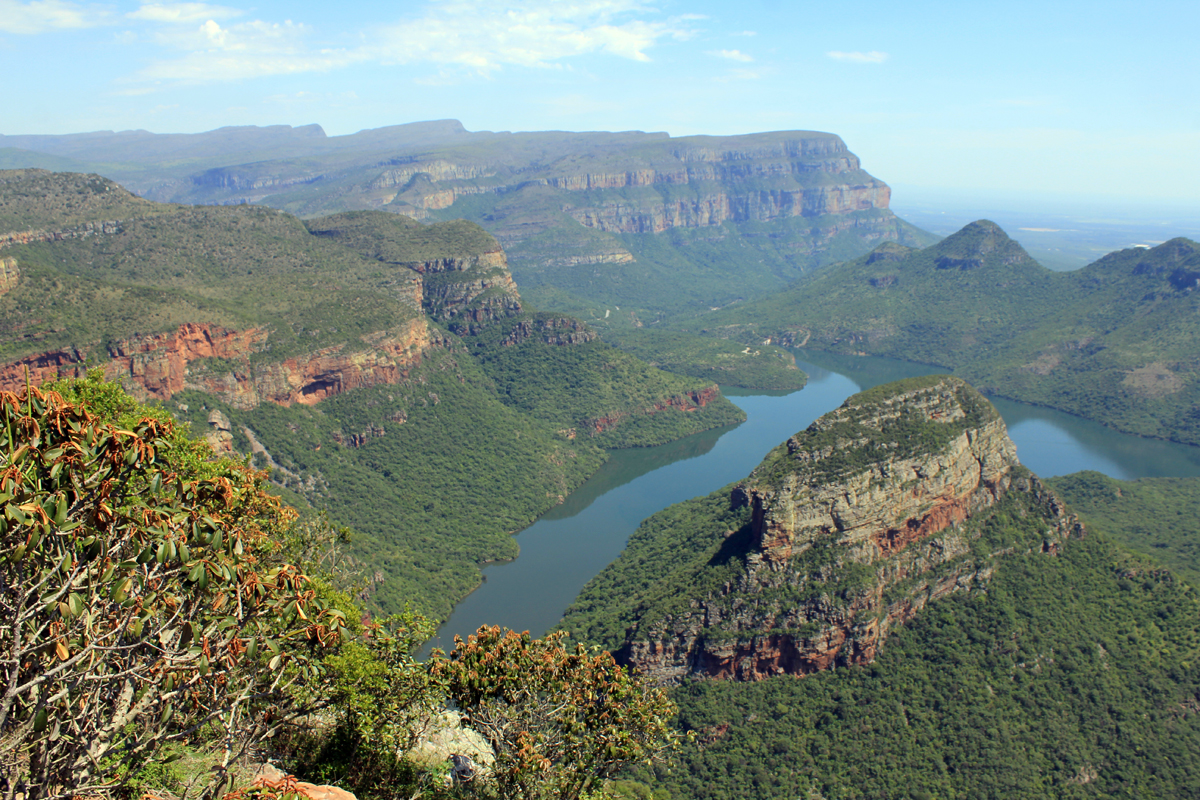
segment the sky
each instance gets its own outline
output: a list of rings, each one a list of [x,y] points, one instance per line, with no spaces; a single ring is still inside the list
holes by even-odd
[[[920,2],[885,2],[556,0],[394,0],[390,2],[90,2],[86,0],[0,0],[0,74],[5,75],[0,134],[20,134],[142,129],[158,132],[197,132],[231,125],[320,124],[330,136],[420,120],[456,118],[470,130],[637,130],[726,135],[769,130],[820,130],[839,134],[871,174],[904,191],[1086,200],[1113,205],[1200,207],[1200,2]]]

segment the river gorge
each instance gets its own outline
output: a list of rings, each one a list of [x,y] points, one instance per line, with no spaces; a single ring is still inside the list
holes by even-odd
[[[713,491],[745,477],[772,448],[861,390],[902,378],[939,372],[933,367],[890,359],[842,357],[797,350],[797,365],[810,377],[804,389],[788,393],[723,388],[724,394],[747,413],[747,422],[690,436],[659,447],[612,451],[609,461],[590,480],[517,536],[521,554],[515,561],[485,567],[485,583],[462,602],[426,649],[452,646],[454,634],[465,636],[483,624],[496,624],[540,636],[556,624],[584,585],[617,557],[641,521],[669,505]],[[1044,478],[1092,469],[1120,479],[1200,475],[1200,448],[1129,435],[1065,413],[998,398],[991,398],[1003,417],[1022,463]]]

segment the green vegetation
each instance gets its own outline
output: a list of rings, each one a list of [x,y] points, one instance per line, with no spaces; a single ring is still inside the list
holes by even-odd
[[[327,237],[352,250],[375,260],[392,264],[407,264],[451,258],[458,259],[500,249],[495,238],[478,226],[462,220],[423,225],[408,217],[380,212],[355,211],[318,218],[305,223],[309,231],[320,237]]]
[[[1038,265],[994,224],[981,220],[926,250],[912,251],[887,243],[868,255],[826,270],[773,297],[706,315],[684,327],[749,344],[763,340],[841,353],[879,355],[945,366],[988,393],[1058,408],[1129,432],[1200,444],[1200,417],[1194,411],[1200,396],[1200,377],[1195,320],[1200,297],[1194,290],[1200,275],[1200,245],[1177,238],[1151,249],[1137,248],[1113,253],[1077,272],[1054,273]]]
[[[725,340],[660,330],[612,328],[604,331],[605,341],[653,366],[672,372],[710,380],[719,384],[754,389],[783,390],[798,390],[805,385],[806,375],[795,367],[795,358],[785,349],[770,345],[744,346]]]
[[[0,298],[0,354],[9,359],[59,346],[107,345],[119,339],[164,330],[188,320],[238,328],[265,326],[271,331],[271,349],[253,358],[275,361],[299,353],[348,343],[361,348],[361,336],[399,325],[419,313],[391,294],[396,272],[309,233],[299,220],[272,210],[250,207],[178,209],[152,205],[160,214],[124,224],[121,233],[5,248],[18,262],[24,276],[16,288]]]
[[[528,800],[576,800],[603,787],[603,783],[630,763],[661,764],[683,738],[669,726],[674,709],[661,690],[648,690],[642,682],[617,665],[610,654],[576,645],[568,649],[560,633],[536,641],[528,635],[485,626],[465,642],[458,636],[449,656],[435,650],[429,669],[434,677],[444,681],[449,699],[468,716],[473,727],[483,734],[497,756],[490,775],[500,798]]]
[[[30,230],[57,231],[91,223],[122,220],[149,215],[172,207],[159,205],[140,199],[112,181],[94,174],[65,173],[68,177],[38,169],[28,170],[0,171],[0,235]]]
[[[709,387],[703,382],[664,372],[599,340],[572,320],[556,314],[524,314],[500,322],[467,340],[484,371],[495,381],[501,400],[507,405],[602,447],[624,447],[660,444],[701,430],[741,422],[746,415],[720,395],[700,407],[692,396]],[[578,344],[558,343],[573,337],[586,339]],[[662,408],[673,401],[679,406]]]
[[[1047,481],[1082,518],[1089,530],[1097,531],[1122,546],[1160,562],[1194,586],[1200,586],[1200,478],[1145,478],[1132,481],[1121,481],[1096,472],[1088,471],[1051,479]]]
[[[1061,556],[1021,555],[1003,560],[986,593],[958,594],[934,603],[912,622],[890,636],[880,657],[870,666],[842,668],[801,678],[782,677],[751,684],[700,682],[672,691],[684,729],[696,731],[698,746],[686,751],[677,769],[657,773],[652,780],[679,796],[698,798],[909,798],[1188,797],[1199,791],[1200,716],[1196,714],[1200,608],[1194,590],[1149,563],[1128,557],[1098,534],[1068,544]]]
[[[700,498],[673,505],[642,522],[617,560],[589,582],[566,613],[559,627],[577,639],[616,651],[625,643],[628,630],[645,620],[659,620],[688,605],[693,597],[705,596],[742,572],[749,509],[730,506],[730,485]],[[726,540],[727,530],[742,533]]]
[[[93,378],[64,388],[72,404],[54,392],[0,393],[0,580],[6,588],[0,601],[0,646],[5,654],[5,693],[0,702],[0,792],[40,800],[103,791],[137,773],[162,745],[203,735],[223,752],[210,777],[219,784],[236,755],[313,707],[301,696],[319,681],[324,650],[340,641],[347,614],[318,594],[297,566],[274,558],[294,514],[263,490],[263,476],[231,461],[206,462],[206,446],[188,441],[163,413],[137,407],[117,390]],[[252,723],[266,708],[275,710],[274,722]]]
[[[675,709],[664,695],[617,666],[606,652],[566,650],[554,636],[541,641],[488,628],[424,665],[410,655],[433,630],[426,620],[409,612],[370,623],[349,597],[337,550],[348,534],[315,517],[296,523],[296,514],[264,491],[264,475],[228,459],[214,460],[205,444],[189,440],[162,410],[141,406],[95,373],[47,392],[0,393],[0,547],[0,645],[5,653],[6,691],[0,701],[0,790],[6,798],[126,797],[167,792],[217,798],[236,785],[252,751],[270,740],[274,757],[303,779],[337,779],[364,799],[449,795],[438,768],[407,757],[431,719],[453,701],[495,748],[498,763],[472,785],[476,797],[578,797],[633,761],[656,762],[680,741],[668,725]],[[278,785],[224,794],[226,799],[290,796]]]
[[[514,558],[518,551],[511,535],[557,503],[599,467],[606,455],[586,439],[570,441],[547,425],[503,405],[490,379],[461,347],[435,351],[401,383],[361,390],[329,398],[317,406],[285,408],[265,403],[250,411],[238,410],[210,395],[186,391],[173,399],[190,410],[176,412],[199,433],[206,429],[209,410],[221,409],[231,421],[237,449],[249,453],[252,446],[241,430],[247,426],[273,459],[272,480],[360,532],[350,550],[372,577],[372,603],[392,613],[410,603],[436,620],[447,616],[454,603],[478,585],[480,563]],[[255,460],[260,467],[269,466],[262,455]]]

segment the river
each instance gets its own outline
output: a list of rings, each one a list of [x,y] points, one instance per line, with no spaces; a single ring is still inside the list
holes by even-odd
[[[809,375],[808,385],[796,392],[766,392],[724,388],[725,395],[747,413],[745,423],[698,434],[658,447],[613,451],[607,464],[563,502],[517,535],[521,555],[514,561],[485,567],[484,584],[460,603],[424,652],[435,646],[450,648],[455,634],[465,636],[483,624],[497,624],[539,636],[555,625],[586,582],[617,557],[641,521],[669,505],[708,493],[745,477],[773,447],[859,391],[893,380],[939,371],[922,365],[888,359],[839,357],[797,350],[797,365]],[[1200,448],[1127,435],[1061,412],[993,398],[1009,429],[1021,462],[1043,478],[1089,469],[1120,478],[1200,475]]]

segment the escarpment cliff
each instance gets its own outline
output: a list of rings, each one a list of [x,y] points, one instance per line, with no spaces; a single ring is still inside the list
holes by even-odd
[[[206,323],[188,323],[170,332],[115,342],[104,349],[86,346],[42,353],[0,366],[0,389],[15,391],[24,385],[27,373],[33,383],[83,375],[88,367],[99,367],[107,379],[121,381],[136,397],[165,400],[186,389],[210,392],[237,409],[251,409],[266,401],[287,407],[295,403],[309,405],[353,389],[398,382],[420,361],[423,353],[440,341],[423,319],[415,319],[396,329],[377,332],[354,343],[346,343],[278,361],[251,360],[266,349],[270,331],[264,328],[230,330]]]
[[[506,254],[496,239],[477,226],[458,220],[424,226],[410,218],[378,212],[350,212],[321,218],[307,223],[308,229],[318,237],[336,242],[368,258],[387,264],[394,272],[407,275],[413,290],[419,294],[421,308],[433,319],[459,334],[476,332],[496,320],[521,314],[521,298],[508,266]]]
[[[521,302],[517,287],[509,270],[504,252],[497,246],[495,250],[464,258],[446,258],[414,263],[410,266],[423,276],[423,307],[433,319],[444,324],[456,333],[475,331],[481,327],[502,318],[518,315],[521,311]]]
[[[671,137],[663,133],[467,132],[459,127],[443,138],[398,136],[396,131],[366,131],[351,137],[284,137],[269,151],[247,151],[221,159],[197,158],[190,176],[177,164],[138,155],[136,167],[117,163],[112,172],[150,198],[207,206],[258,204],[278,208],[310,220],[331,215],[345,223],[347,212],[373,210],[430,222],[468,219],[488,230],[504,247],[517,280],[527,292],[543,285],[567,292],[567,309],[578,312],[577,299],[657,312],[698,311],[782,289],[812,269],[864,253],[885,240],[925,246],[934,238],[899,220],[889,209],[891,189],[868,172],[837,135],[812,131],[781,131],[724,137]],[[505,312],[506,301],[460,314],[448,292],[433,298],[437,311],[454,309],[456,326],[478,327],[480,318]],[[97,141],[96,163],[110,163],[115,140]],[[72,157],[83,157],[87,142],[71,142]],[[461,287],[468,294],[490,291],[486,283]],[[155,137],[146,135],[147,153],[155,151]],[[601,327],[617,324],[600,315],[595,320]]]
[[[873,660],[893,628],[906,622],[930,603],[954,592],[982,590],[1005,557],[1016,554],[1057,554],[1067,539],[1082,535],[1082,527],[1038,479],[1018,464],[1014,447],[998,414],[980,394],[957,378],[937,376],[891,384],[854,396],[773,451],[755,471],[727,494],[692,501],[696,512],[677,511],[656,524],[653,517],[631,541],[628,552],[587,588],[562,624],[578,635],[619,647],[619,657],[664,685],[693,677],[756,680],[780,674],[798,675]],[[637,574],[666,553],[671,542],[692,549],[674,555],[677,565],[661,564],[661,575],[634,589],[625,608],[604,616],[587,611],[594,593],[621,591],[621,573]],[[671,530],[682,516],[693,530]]]

